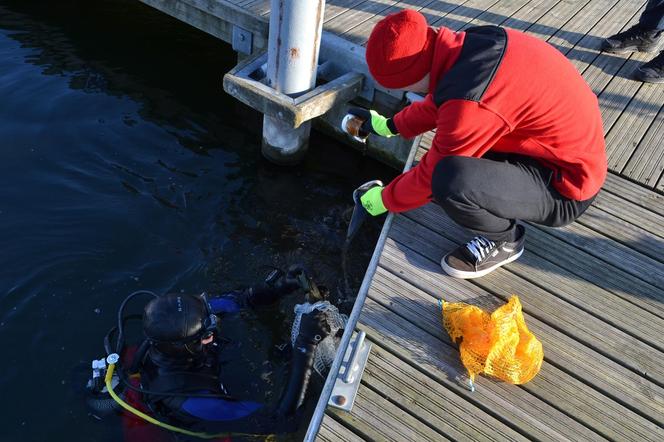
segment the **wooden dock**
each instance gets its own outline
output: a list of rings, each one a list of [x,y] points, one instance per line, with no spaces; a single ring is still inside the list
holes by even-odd
[[[406,8],[421,10],[431,24],[459,30],[472,25],[494,24],[518,29],[550,42],[569,57],[600,99],[611,173],[595,204],[574,224],[560,230],[527,225],[526,253],[516,262],[474,281],[457,280],[444,275],[438,265],[443,254],[469,238],[439,207],[431,205],[393,217],[357,328],[365,331],[373,346],[352,415],[328,409],[317,437],[320,441],[391,440],[397,441],[444,440],[570,440],[663,441],[664,435],[664,87],[632,81],[630,73],[649,56],[601,54],[598,49],[602,39],[635,23],[646,1],[618,0],[472,0],[455,2],[435,0],[327,0],[324,29],[357,44],[365,43],[374,24],[387,14]],[[475,393],[466,389],[457,350],[442,327],[438,299],[469,302],[491,309],[505,302],[512,293],[520,296],[529,328],[543,343],[546,358],[540,373],[527,385],[513,386],[480,376]],[[270,0],[235,0],[231,3],[247,13],[244,25],[262,29],[269,15]],[[162,3],[209,15],[223,2],[212,0],[183,0],[179,2],[142,0],[148,4]],[[427,133],[418,148],[417,158],[427,150],[433,137]]]

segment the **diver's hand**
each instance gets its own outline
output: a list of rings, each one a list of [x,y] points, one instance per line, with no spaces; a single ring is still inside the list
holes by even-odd
[[[392,121],[373,110],[368,110],[363,108],[353,107],[348,110],[348,113],[364,120],[359,132],[359,136],[363,138],[367,137],[370,133],[385,137],[391,137],[398,134],[396,127]]]
[[[380,186],[376,186],[371,188],[363,194],[360,198],[361,203],[367,212],[373,216],[377,216],[387,212],[387,209],[384,205],[382,197],[382,192],[384,187]]]
[[[319,310],[316,309],[307,314],[303,314],[301,317],[299,332],[296,341],[296,345],[300,346],[308,344],[316,345],[331,333],[331,328],[327,321],[325,314]]]
[[[284,280],[288,285],[293,285],[297,288],[307,289],[306,287],[302,287],[302,278],[306,278],[306,270],[302,264],[292,264],[288,269],[285,275]]]

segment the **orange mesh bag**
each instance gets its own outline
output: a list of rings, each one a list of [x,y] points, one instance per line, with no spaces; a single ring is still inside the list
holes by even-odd
[[[490,375],[513,384],[522,384],[528,382],[539,372],[543,359],[542,343],[528,330],[523,317],[522,308],[518,296],[512,296],[506,305],[500,307],[490,314],[477,307],[463,303],[454,303],[442,302],[443,324],[452,340],[458,343],[462,362],[469,373],[471,384],[478,373]]]

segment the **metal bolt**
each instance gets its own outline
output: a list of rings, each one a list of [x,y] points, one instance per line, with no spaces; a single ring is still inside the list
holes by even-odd
[[[340,406],[344,406],[347,401],[346,397],[342,395],[336,395],[332,398],[334,402],[334,403]]]

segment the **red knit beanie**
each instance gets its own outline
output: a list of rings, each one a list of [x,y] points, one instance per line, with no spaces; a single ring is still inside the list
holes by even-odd
[[[366,46],[366,59],[369,70],[376,81],[384,87],[394,89],[403,88],[419,81],[430,71],[435,44],[436,32],[429,27],[424,16],[419,12],[412,10],[404,10],[397,13],[389,15],[378,22],[372,31]]]

